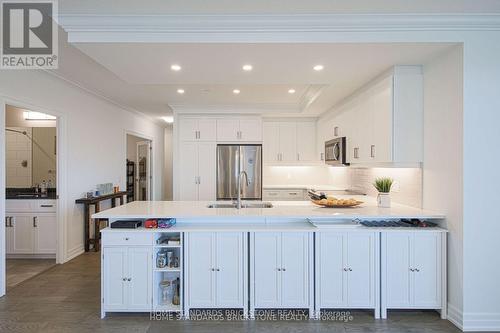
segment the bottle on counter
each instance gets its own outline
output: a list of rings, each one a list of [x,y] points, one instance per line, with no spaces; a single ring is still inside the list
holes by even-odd
[[[47,193],[47,182],[44,180],[43,179],[41,186],[41,193],[42,195],[46,195]]]

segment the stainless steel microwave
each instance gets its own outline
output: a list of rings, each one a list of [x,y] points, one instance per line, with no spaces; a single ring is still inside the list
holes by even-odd
[[[347,150],[346,145],[346,137],[341,137],[339,138],[333,139],[325,142],[325,163],[331,165],[336,165],[340,166],[345,165],[350,165],[346,161]]]

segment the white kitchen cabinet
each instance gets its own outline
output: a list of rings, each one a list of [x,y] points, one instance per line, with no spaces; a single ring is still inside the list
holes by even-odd
[[[319,232],[316,236],[316,307],[317,315],[321,309],[346,308],[367,308],[374,309],[375,317],[379,317],[379,296],[378,243],[378,233],[372,232]]]
[[[302,162],[313,162],[320,159],[316,155],[316,126],[315,122],[309,121],[273,121],[271,122],[265,122],[263,126],[264,130],[263,148],[264,150],[264,161],[268,163],[285,163],[299,164]]]
[[[263,189],[263,200],[278,201],[300,201],[307,200],[307,195],[305,189],[295,188],[290,188],[288,189]]]
[[[382,273],[381,290],[382,318],[386,318],[388,309],[441,309],[442,316],[446,316],[445,255],[446,237],[445,233],[429,231],[416,231],[414,232],[388,232],[382,233],[381,250],[381,269]]]
[[[12,232],[11,236],[12,244],[11,246],[12,254],[35,254],[35,216],[30,214],[17,214],[12,216]]]
[[[216,120],[208,118],[192,118],[184,117],[179,120],[179,135],[180,141],[216,141]]]
[[[315,153],[316,141],[316,126],[315,122],[310,121],[296,122],[296,130],[297,136],[296,140],[297,154],[297,161],[304,161],[309,162],[317,160]]]
[[[40,254],[52,254],[56,253],[56,241],[55,241],[57,233],[57,219],[55,214],[40,214],[35,217],[35,222],[34,243],[35,253]]]
[[[103,311],[150,311],[152,307],[152,247],[104,247],[102,255],[103,278]]]
[[[246,233],[236,232],[193,232],[187,234],[187,249],[186,253],[187,269],[187,311],[192,308],[242,308],[246,310],[247,294],[247,248]]]
[[[355,164],[379,164],[388,163],[413,164],[422,162],[423,158],[423,78],[421,66],[396,66],[389,72],[355,92],[340,106],[334,110],[335,114],[331,120],[324,120],[328,125],[320,123],[321,132],[318,137],[328,140],[338,137],[346,136],[347,142],[347,162]],[[323,138],[326,132],[327,137]]]
[[[217,119],[217,141],[222,142],[233,142],[237,141],[254,142],[258,142],[262,141],[262,124],[260,119],[254,119],[250,118],[246,119],[232,118],[227,119]]]
[[[312,269],[312,234],[299,232],[269,232],[263,233],[257,232],[251,234],[251,281],[250,285],[251,295],[251,311],[257,308],[308,308],[311,314],[313,310],[312,293],[313,288]]]
[[[180,168],[179,173],[180,177],[179,200],[215,200],[216,174],[216,144],[209,142],[182,142],[180,145]]]

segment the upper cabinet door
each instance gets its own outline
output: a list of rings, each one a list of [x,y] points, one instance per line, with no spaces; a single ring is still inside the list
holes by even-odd
[[[418,307],[439,307],[441,303],[441,234],[430,232],[414,232],[412,258],[413,262],[411,267],[414,269],[413,276],[413,289],[414,305]]]
[[[322,232],[317,234],[317,250],[316,255],[317,264],[316,271],[318,275],[318,290],[316,294],[318,298],[319,306],[323,308],[347,306],[347,302],[345,298],[344,291],[346,283],[347,274],[345,270],[346,267],[344,255],[346,238],[345,233],[337,232]]]
[[[126,263],[127,257],[127,248],[116,248],[110,247],[103,249],[103,285],[104,283],[103,291],[104,305],[107,310],[120,310],[127,309],[126,289],[127,279]]]
[[[35,253],[44,254],[56,254],[56,239],[57,231],[56,224],[57,220],[55,214],[48,214],[46,215],[40,215],[36,217],[35,240]]]
[[[347,234],[347,266],[348,270],[347,289],[347,300],[349,306],[358,307],[366,307],[375,305],[375,277],[374,268],[375,262],[374,243],[375,241],[373,233],[352,232]]]
[[[211,307],[215,306],[215,285],[216,265],[214,251],[214,246],[215,234],[210,232],[193,232],[187,234],[188,246],[186,254],[187,258],[186,262],[187,266],[187,299],[189,307]]]
[[[400,307],[403,308],[412,306],[411,285],[411,265],[410,258],[411,256],[412,232],[399,232],[397,233],[386,233],[382,235],[383,239],[382,246],[382,260],[385,265],[382,269],[386,276],[385,283],[382,287],[385,291],[386,301],[386,306],[396,308]]]
[[[244,262],[245,254],[243,250],[244,246],[243,233],[217,232],[216,237],[216,288],[217,299],[216,304],[218,307],[231,308],[238,308],[245,307],[244,302],[244,294],[246,289],[244,283]]]
[[[296,122],[279,122],[279,152],[280,154],[279,161],[288,162],[297,162],[296,135]]]
[[[217,141],[229,141],[227,142],[239,141],[240,136],[239,133],[240,132],[239,125],[239,119],[217,119]]]
[[[274,163],[279,161],[280,154],[279,145],[279,123],[275,122],[265,122],[263,125],[263,149],[264,161],[270,163]]]
[[[252,142],[262,142],[262,123],[260,119],[241,119],[239,122],[239,129],[240,133],[239,137],[241,141]]]
[[[135,248],[128,248],[127,282],[128,310],[135,310],[139,311],[144,310],[150,310],[152,307],[152,250],[148,247],[137,247]]]
[[[284,232],[282,235],[282,245],[281,249],[282,255],[281,274],[282,287],[281,285],[282,307],[286,308],[309,307],[309,248],[309,234],[301,232]]]
[[[297,161],[312,161],[317,160],[315,152],[316,144],[316,126],[315,122],[297,122],[296,126],[297,154]]]
[[[206,201],[215,200],[216,198],[216,143],[199,143],[198,146],[198,192],[198,200]]]
[[[179,200],[195,201],[198,200],[198,143],[194,142],[182,142],[180,145],[179,171],[180,177],[179,181],[180,185],[179,190]],[[206,165],[209,169],[210,166]]]
[[[203,118],[198,120],[198,140],[201,141],[216,141],[217,132],[216,130],[217,126],[216,121],[215,119],[203,119]]]
[[[377,84],[370,93],[371,115],[371,127],[370,152],[370,160],[374,162],[389,162],[393,160],[392,152],[393,134],[393,101],[392,87],[393,77],[390,76]]]
[[[273,308],[281,306],[281,233],[276,233],[266,232],[264,233],[255,233],[253,243],[253,264],[254,270],[253,274],[254,282],[254,304],[255,308]]]
[[[179,122],[179,137],[181,141],[194,141],[198,139],[198,120],[194,118],[181,118]]]

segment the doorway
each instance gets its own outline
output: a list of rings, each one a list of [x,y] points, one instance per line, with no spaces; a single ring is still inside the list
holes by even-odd
[[[149,139],[132,134],[126,133],[127,149],[127,172],[126,176],[127,184],[127,202],[136,201],[144,201],[151,200],[152,196],[152,186],[151,159],[152,143]]]
[[[12,105],[5,104],[5,140],[4,144],[5,158],[5,240],[6,262],[6,282],[7,292],[21,283],[43,272],[56,264],[58,225],[57,220],[57,155],[57,136],[57,118],[51,115]]]

